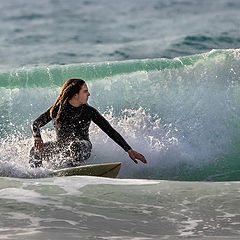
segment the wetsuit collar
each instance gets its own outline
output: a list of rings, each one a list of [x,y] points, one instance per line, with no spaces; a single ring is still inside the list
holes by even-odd
[[[73,108],[79,108],[83,106],[83,105],[87,105],[85,104],[81,104],[80,106],[76,107],[72,105],[68,102],[67,101],[67,106]]]

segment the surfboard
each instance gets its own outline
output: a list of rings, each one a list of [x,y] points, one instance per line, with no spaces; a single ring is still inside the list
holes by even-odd
[[[121,167],[121,162],[118,162],[116,163],[96,164],[92,165],[88,165],[75,167],[59,169],[60,170],[54,170],[52,174],[54,176],[91,176],[104,177],[113,178],[117,177],[118,174]]]

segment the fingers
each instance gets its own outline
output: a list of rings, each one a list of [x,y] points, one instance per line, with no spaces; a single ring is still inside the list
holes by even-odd
[[[137,164],[138,164],[138,163],[137,159],[143,162],[143,163],[147,163],[147,162],[144,156],[141,154],[135,151],[133,151],[129,154],[131,159]]]
[[[144,156],[140,154],[140,156],[136,159],[138,159],[144,163],[148,163],[147,162]]]
[[[137,164],[138,164],[138,161],[136,159],[132,158],[133,161]]]
[[[43,142],[41,138],[35,138],[34,141],[34,145],[36,149],[40,151],[41,150],[43,149]]]
[[[134,156],[131,155],[133,154],[129,154],[130,157],[137,165],[138,163]]]
[[[43,146],[42,145],[37,143],[36,145],[35,143],[35,148],[40,151],[41,149],[42,151]]]

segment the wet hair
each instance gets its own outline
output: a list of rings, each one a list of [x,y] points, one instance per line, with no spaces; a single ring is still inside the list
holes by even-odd
[[[85,83],[85,81],[81,79],[70,79],[66,81],[62,88],[61,92],[58,97],[55,103],[51,109],[50,110],[50,115],[52,119],[53,117],[53,112],[56,107],[57,105],[58,107],[58,109],[56,117],[56,121],[60,118],[62,111],[65,105],[74,95],[74,94],[79,93],[83,84]]]

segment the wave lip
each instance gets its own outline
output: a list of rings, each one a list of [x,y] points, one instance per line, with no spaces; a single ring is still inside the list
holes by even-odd
[[[41,87],[41,88],[57,86],[62,86],[65,81],[70,78],[82,78],[88,81],[101,79],[118,75],[132,73],[140,71],[144,71],[148,72],[153,71],[162,71],[168,69],[176,69],[194,65],[201,61],[206,62],[211,59],[213,59],[225,61],[229,59],[239,58],[239,49],[231,49],[227,50],[215,50],[205,53],[172,59],[160,58],[155,59],[133,60],[111,62],[89,63],[65,65],[57,65],[33,67],[29,68],[25,67],[6,72],[0,72],[0,87],[7,88],[34,88]]]

